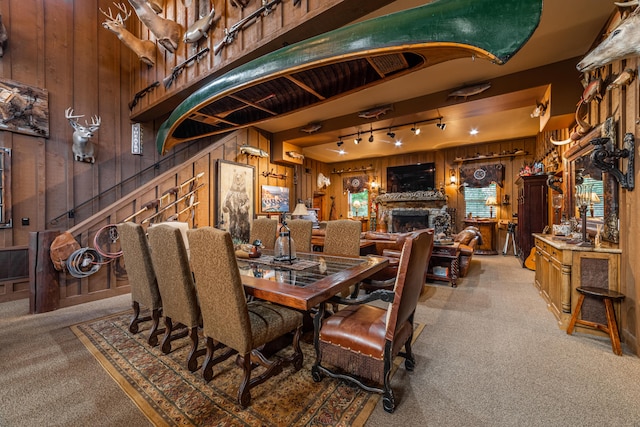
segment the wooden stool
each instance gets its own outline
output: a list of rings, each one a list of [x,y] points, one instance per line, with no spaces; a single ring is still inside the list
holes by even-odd
[[[597,329],[607,333],[610,337],[613,352],[618,355],[622,355],[622,351],[619,336],[615,315],[613,304],[614,301],[622,301],[626,296],[618,292],[602,288],[594,287],[578,287],[576,289],[580,294],[576,307],[567,329],[567,334],[571,335],[576,324],[583,325]],[[604,301],[606,311],[607,325],[597,323],[586,320],[578,319],[579,314],[586,295],[600,299]]]

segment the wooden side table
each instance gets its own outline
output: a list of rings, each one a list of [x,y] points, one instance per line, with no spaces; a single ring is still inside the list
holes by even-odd
[[[438,281],[445,281],[450,283],[452,287],[456,287],[459,273],[460,244],[456,242],[450,245],[444,245],[434,244],[432,254],[429,263],[427,275],[427,279]]]
[[[496,255],[499,253],[496,249],[496,229],[497,219],[488,219],[465,219],[464,222],[466,226],[474,226],[478,228],[481,234],[483,243],[474,249],[474,254],[483,255]]]

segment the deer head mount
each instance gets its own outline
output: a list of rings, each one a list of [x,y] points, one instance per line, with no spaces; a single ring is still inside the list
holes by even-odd
[[[182,38],[183,28],[178,22],[163,18],[157,14],[149,3],[145,0],[129,0],[130,5],[132,6],[139,19],[154,35],[162,46],[171,53],[175,52]]]
[[[73,110],[70,106],[65,112],[65,116],[74,130],[73,137],[73,142],[72,149],[75,161],[95,163],[94,150],[94,145],[90,140],[99,128],[101,123],[101,118],[96,115],[91,118],[91,123],[88,123],[85,119],[85,124],[83,125],[79,123],[78,119],[84,117],[84,115],[73,115]]]
[[[125,21],[130,17],[132,12],[128,10],[124,3],[113,3],[116,8],[121,12],[114,16],[110,7],[107,12],[99,8],[100,12],[108,19],[101,24],[104,28],[112,32],[130,49],[137,55],[139,60],[145,63],[149,66],[155,65],[156,55],[156,48],[155,43],[149,40],[142,40],[136,37],[125,28]]]

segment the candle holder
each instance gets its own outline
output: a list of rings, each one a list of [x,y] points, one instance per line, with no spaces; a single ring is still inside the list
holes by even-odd
[[[592,186],[591,184],[576,185],[576,201],[578,209],[580,213],[581,221],[582,241],[576,246],[587,247],[592,247],[593,243],[588,239],[587,226],[587,210],[591,202]]]

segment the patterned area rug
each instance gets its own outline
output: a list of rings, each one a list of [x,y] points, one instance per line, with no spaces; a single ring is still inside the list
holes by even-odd
[[[199,370],[192,374],[186,367],[186,359],[188,351],[188,338],[173,341],[173,351],[167,355],[162,354],[159,346],[152,348],[145,342],[150,321],[142,325],[139,334],[132,334],[127,330],[131,312],[125,312],[72,326],[72,330],[89,350],[149,419],[156,426],[233,426],[237,425],[248,426],[352,426],[363,425],[379,400],[380,395],[367,392],[338,380],[325,377],[319,384],[313,381],[310,372],[316,357],[312,343],[303,342],[304,364],[302,369],[294,373],[292,367],[285,367],[283,372],[251,390],[251,405],[244,410],[235,402],[243,370],[234,364],[235,356],[214,367],[214,378],[207,384],[202,378]],[[414,341],[422,330],[423,325],[417,325]],[[404,359],[398,356],[394,371]]]

